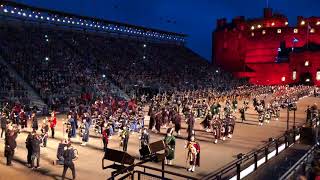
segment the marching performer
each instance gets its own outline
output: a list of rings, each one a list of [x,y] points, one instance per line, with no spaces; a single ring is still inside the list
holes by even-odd
[[[123,148],[123,151],[126,152],[127,150],[128,143],[129,139],[129,131],[127,127],[125,126],[124,126],[122,131],[121,132],[120,136],[121,138],[120,146],[124,147]]]
[[[46,147],[47,143],[48,135],[49,127],[48,123],[48,119],[46,116],[45,121],[44,119],[41,127],[41,138],[42,146],[45,147]]]
[[[242,122],[242,123],[246,120],[245,117],[245,107],[243,107],[239,109],[241,116],[240,115]]]
[[[87,115],[89,114],[85,113],[85,118],[83,120],[83,129],[84,127],[82,137],[82,142],[81,146],[85,146],[86,144],[89,140],[89,131],[91,124],[91,118]]]
[[[102,132],[102,139],[104,147],[104,151],[106,151],[109,140],[110,133],[108,132],[110,132],[107,124],[105,124],[105,125]]]
[[[181,114],[180,116],[179,112],[175,112],[173,116],[174,116],[173,119],[174,119],[175,131],[177,134],[178,135],[180,135],[181,123],[181,119],[182,121]]]
[[[271,119],[271,114],[272,116],[271,112],[272,114],[272,110],[269,103],[268,105],[267,103],[267,107],[264,113],[264,117],[267,123],[269,123]]]
[[[140,142],[140,147],[139,151],[140,153],[140,157],[143,158],[147,155],[148,151],[148,146],[150,138],[150,137],[149,133],[148,133],[146,128],[144,128],[142,132],[140,138],[139,136]]]
[[[51,133],[51,137],[54,138],[55,131],[55,127],[57,123],[57,121],[55,112],[54,110],[51,114],[50,125]]]
[[[258,113],[259,126],[262,126],[264,121],[264,109],[262,105],[261,104],[257,106],[256,109]]]
[[[200,124],[202,125],[206,132],[210,132],[211,128],[211,124],[212,116],[210,111],[209,110],[206,116],[202,122]]]
[[[189,169],[186,170],[193,172],[195,171],[195,166],[200,166],[200,145],[199,143],[195,141],[195,137],[192,135],[189,142],[187,143],[186,148],[188,150],[187,157],[187,161],[189,161]]]
[[[232,107],[234,112],[237,112],[238,102],[236,98],[236,96],[232,102]]]
[[[164,142],[166,146],[165,152],[166,156],[165,159],[165,163],[171,165],[172,163],[173,158],[174,160],[175,150],[175,137],[173,135],[173,130],[172,128],[168,128],[167,133],[164,139]]]
[[[186,121],[188,125],[187,130],[188,135],[188,139],[189,141],[191,137],[194,132],[194,127],[195,121],[193,112],[190,112],[188,119]]]
[[[215,144],[219,141],[217,140],[220,139],[221,135],[221,124],[220,120],[216,117],[215,117],[212,122],[211,127],[212,125],[212,130],[214,138],[215,138],[214,142]]]

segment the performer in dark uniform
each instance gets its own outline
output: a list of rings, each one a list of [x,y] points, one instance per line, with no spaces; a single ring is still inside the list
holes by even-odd
[[[104,151],[106,151],[109,140],[109,135],[110,135],[109,131],[109,127],[107,126],[105,126],[102,132],[102,139],[104,147]]]
[[[149,130],[153,130],[153,129],[155,125],[155,114],[151,107],[150,108],[150,112],[149,110],[150,116],[149,114],[150,118],[149,125]]]
[[[73,178],[71,179],[75,179],[76,176],[75,167],[73,160],[75,157],[76,159],[76,154],[73,152],[75,152],[72,146],[71,145],[70,141],[65,148],[63,154],[64,162],[64,166],[62,176],[62,180],[66,179],[65,178],[66,172],[69,167],[72,172],[72,176]]]
[[[177,134],[178,135],[180,135],[181,123],[181,119],[182,121],[181,115],[177,112],[175,112],[173,119],[174,119],[175,131]]]
[[[168,128],[167,133],[164,139],[164,142],[166,146],[165,152],[166,156],[165,159],[165,163],[171,165],[172,163],[173,158],[174,160],[175,150],[175,137],[173,135],[173,130],[172,128]]]
[[[239,111],[241,115],[241,117],[240,115],[242,122],[242,123],[246,120],[245,117],[245,109],[243,106],[242,109],[241,107]]]
[[[232,107],[234,112],[236,112],[237,111],[238,103],[237,99],[235,97],[234,100],[232,102]]]
[[[47,143],[48,135],[49,128],[48,119],[46,118],[43,122],[41,128],[41,140],[43,144],[43,147],[46,147]]]
[[[221,127],[222,125],[220,119],[219,120],[216,116],[216,118],[214,118],[211,125],[212,127],[212,131],[215,139],[214,141],[215,145],[218,141],[219,138],[220,140],[221,135]]]
[[[34,111],[31,116],[32,128],[34,131],[38,130],[39,127],[38,122],[36,115],[36,114]]]
[[[9,126],[8,130],[6,131],[5,142],[5,149],[4,153],[6,158],[7,158],[7,165],[10,166],[12,165],[11,161],[12,161],[14,155],[14,151],[17,145],[16,140],[19,130],[15,127]]]
[[[123,129],[120,135],[121,136],[121,140],[120,145],[122,145],[124,153],[125,151],[126,153],[129,139],[129,132],[127,127],[125,127],[127,126],[123,127]]]
[[[148,133],[146,128],[144,128],[142,132],[140,138],[139,136],[140,142],[140,148],[139,150],[141,159],[142,159],[148,154],[149,154],[148,146],[150,138],[150,137],[149,133]]]
[[[162,119],[161,112],[157,112],[155,115],[155,128],[157,132],[158,133],[159,133],[161,128],[162,122],[161,121]]]
[[[211,112],[209,111],[203,121],[200,123],[207,132],[210,132],[211,127],[211,123],[212,117]]]
[[[23,109],[21,109],[21,113],[20,111],[19,116],[21,127],[23,130],[26,126],[27,128],[27,116]]]
[[[1,138],[3,138],[3,134],[4,136],[6,134],[7,126],[8,123],[7,118],[5,112],[2,112],[2,114],[0,118],[1,130]]]
[[[195,120],[193,116],[193,112],[190,112],[189,116],[187,120],[188,127],[187,128],[188,138],[186,139],[190,140],[191,137],[194,133],[194,128]]]
[[[200,166],[200,145],[197,141],[196,143],[194,136],[191,136],[190,140],[187,144],[186,147],[188,151],[187,157],[187,161],[189,161],[189,169],[186,170],[193,172],[195,171],[195,166]]]
[[[32,142],[33,134],[30,132],[29,132],[27,137],[26,140],[25,144],[26,142],[27,154],[27,166],[30,167],[31,167],[31,163],[32,147]]]

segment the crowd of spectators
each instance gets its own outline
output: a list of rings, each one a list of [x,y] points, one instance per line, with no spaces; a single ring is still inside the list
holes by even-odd
[[[0,47],[1,55],[16,69],[25,80],[31,84],[45,102],[51,106],[56,106],[68,103],[71,97],[80,97],[89,102],[93,96],[110,94],[115,92],[110,87],[112,83],[117,85],[128,94],[135,94],[142,89],[151,89],[157,92],[161,92],[177,90],[182,91],[200,89],[206,89],[223,90],[232,88],[242,84],[242,82],[233,79],[229,74],[225,73],[211,65],[189,49],[184,46],[158,42],[153,42],[125,37],[116,37],[109,35],[87,32],[58,29],[25,24],[23,25],[2,25],[0,35],[1,40]]]
[[[28,103],[29,99],[28,98],[28,93],[19,82],[15,81],[12,74],[7,70],[6,66],[0,64],[0,104],[2,104],[5,102],[14,102],[18,101],[22,103]]]

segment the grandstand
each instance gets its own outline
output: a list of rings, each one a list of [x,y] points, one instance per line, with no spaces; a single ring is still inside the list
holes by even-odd
[[[108,92],[110,86],[114,87],[112,92],[127,98],[146,92],[154,94],[171,90],[186,90],[213,87],[224,89],[232,87],[231,77],[212,66],[198,55],[185,46],[186,35],[152,29],[85,17],[42,9],[38,9],[28,6],[4,1],[0,7],[1,23],[1,29],[0,36],[2,40],[0,44],[1,57],[30,85],[44,102],[50,106],[55,105],[67,104],[69,98],[79,96],[89,97],[103,93],[100,88]],[[231,87],[225,87],[226,80]]]

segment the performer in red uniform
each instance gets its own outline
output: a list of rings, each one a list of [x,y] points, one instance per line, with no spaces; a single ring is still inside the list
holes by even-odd
[[[199,143],[195,141],[195,139],[194,135],[192,135],[189,142],[187,143],[186,148],[188,151],[187,157],[187,161],[189,161],[189,169],[186,170],[193,172],[195,171],[195,166],[200,166],[200,145]]]
[[[57,123],[55,111],[54,110],[51,114],[50,124],[51,134],[52,136],[50,137],[54,138],[55,128],[55,127]]]

